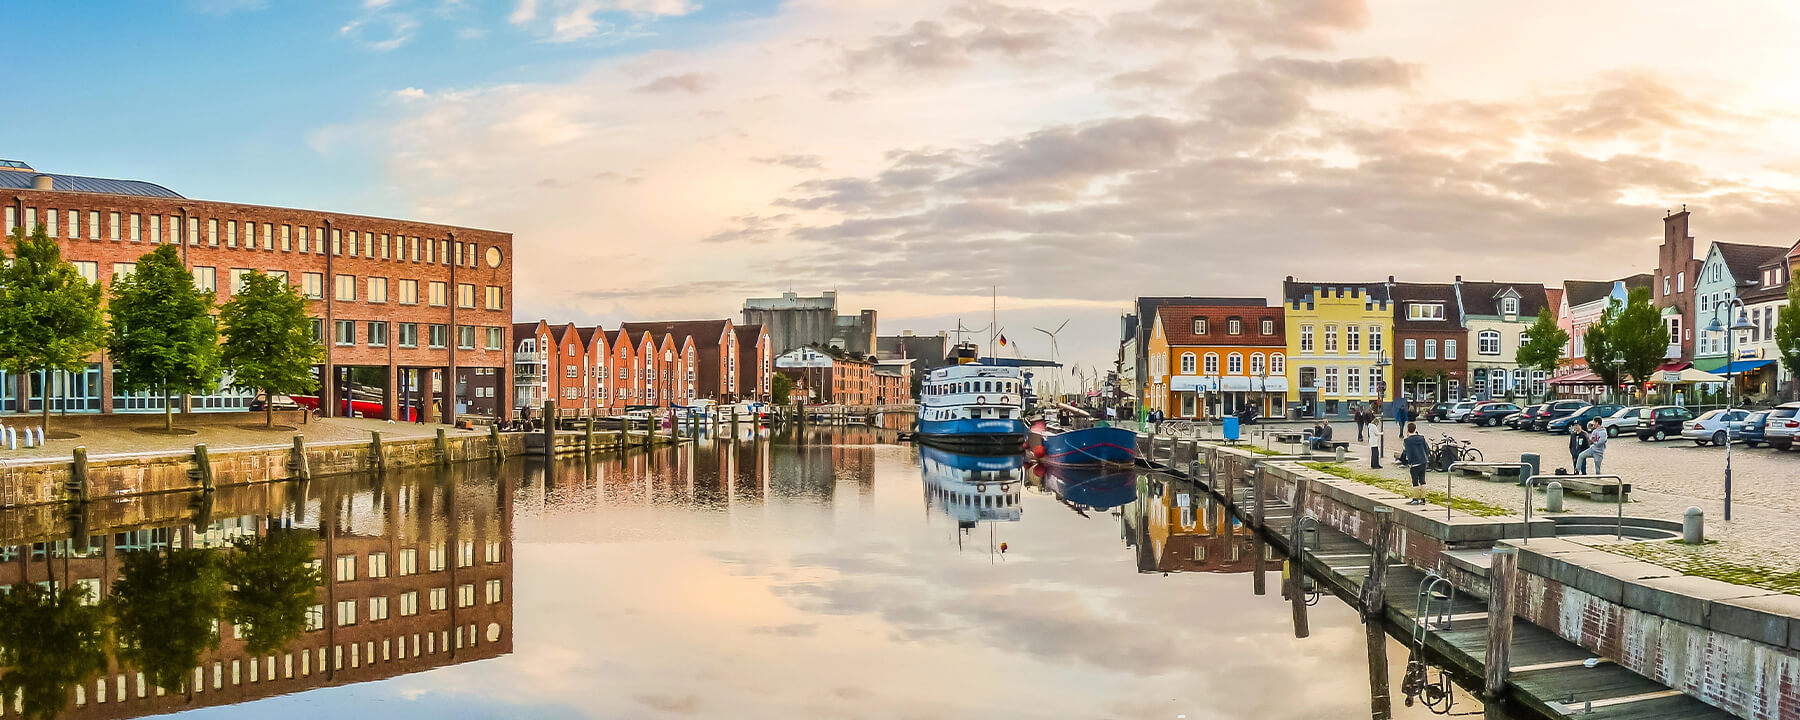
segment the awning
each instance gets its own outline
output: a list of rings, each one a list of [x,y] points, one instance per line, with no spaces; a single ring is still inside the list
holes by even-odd
[[[1657,373],[1653,382],[1661,384],[1687,384],[1710,383],[1722,383],[1726,381],[1725,377],[1690,367],[1679,372],[1669,371]]]
[[[1692,367],[1692,363],[1683,361],[1665,363],[1657,368],[1657,372],[1679,372],[1688,368]]]
[[[1602,385],[1606,382],[1590,371],[1579,371],[1568,375],[1551,379],[1548,384],[1555,385]]]
[[[1169,385],[1171,391],[1182,392],[1205,391],[1211,391],[1217,388],[1216,378],[1201,376],[1172,376]]]
[[[1729,363],[1717,371],[1718,375],[1730,376],[1755,372],[1775,362],[1775,359],[1759,359],[1757,360],[1740,360]]]

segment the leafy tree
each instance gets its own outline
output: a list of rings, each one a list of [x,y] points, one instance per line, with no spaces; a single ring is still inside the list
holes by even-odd
[[[793,379],[783,373],[775,373],[771,380],[771,402],[778,407],[788,405],[790,401],[790,396],[793,386]]]
[[[1607,393],[1613,392],[1622,381],[1623,361],[1613,340],[1613,326],[1624,306],[1615,299],[1611,302],[1598,321],[1586,329],[1584,336],[1585,360],[1589,370],[1600,378]]]
[[[1619,371],[1639,385],[1650,381],[1657,369],[1665,362],[1670,338],[1669,330],[1652,299],[1650,288],[1637,288],[1630,292],[1627,300],[1608,326],[1608,341],[1620,364]]]
[[[305,630],[307,610],[315,603],[316,590],[321,583],[321,573],[312,566],[316,537],[309,531],[275,529],[262,536],[241,538],[234,542],[235,550],[225,563],[225,578],[232,587],[226,595],[225,617],[243,630],[246,647],[251,655],[271,654],[285,647]]]
[[[112,323],[108,345],[121,388],[128,390],[162,390],[166,400],[175,395],[216,390],[220,372],[217,322],[211,314],[216,304],[213,292],[199,290],[172,245],[163,245],[139,258],[135,272],[124,277],[115,277],[109,307]],[[165,402],[165,430],[173,430],[172,402]]]
[[[46,376],[42,423],[45,430],[49,429],[48,374],[52,371],[74,372],[85,368],[87,357],[102,347],[106,333],[101,308],[101,287],[84,279],[74,265],[61,259],[60,245],[39,225],[28,237],[22,228],[15,229],[11,237],[14,252],[10,266],[0,267],[0,368],[16,377],[39,371]]]
[[[1789,286],[1786,305],[1779,310],[1774,330],[1778,350],[1782,364],[1796,381],[1790,381],[1790,387],[1800,386],[1800,368],[1800,282]]]
[[[185,549],[167,552],[127,552],[110,600],[116,624],[120,660],[141,670],[152,684],[175,693],[185,689],[192,669],[199,664],[201,654],[218,646],[215,622],[221,613],[225,594],[224,576],[215,553],[207,550]]]
[[[322,355],[322,349],[311,338],[310,319],[306,314],[305,301],[293,286],[277,278],[254,271],[243,277],[241,289],[221,307],[220,316],[225,339],[221,352],[222,365],[231,372],[237,386],[261,391],[267,395],[308,393],[318,387],[312,368]],[[266,426],[273,427],[272,402],[264,402]]]
[[[4,675],[0,675],[0,697],[21,696],[23,715],[28,718],[55,718],[65,709],[71,687],[87,682],[106,671],[105,613],[99,606],[87,603],[87,589],[79,586],[54,591],[29,581],[15,585],[11,592],[0,596],[0,664],[5,666]]]
[[[1568,332],[1559,327],[1549,308],[1540,309],[1537,319],[1525,332],[1525,340],[1516,351],[1515,362],[1523,369],[1541,371],[1547,374],[1554,372],[1570,339]],[[1530,395],[1527,390],[1526,396],[1529,402]]]

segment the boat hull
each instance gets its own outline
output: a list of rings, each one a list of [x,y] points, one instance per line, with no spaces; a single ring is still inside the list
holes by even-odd
[[[1132,465],[1136,458],[1136,433],[1128,429],[1107,427],[1096,427],[1043,435],[1042,440],[1044,453],[1040,461],[1051,464],[1067,466],[1119,466]]]
[[[954,420],[919,420],[918,439],[923,442],[944,447],[995,450],[1015,451],[1023,449],[1028,431],[1022,420],[989,419],[958,419]]]

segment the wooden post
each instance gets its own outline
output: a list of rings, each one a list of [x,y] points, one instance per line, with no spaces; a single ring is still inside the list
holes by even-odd
[[[1518,575],[1517,568],[1518,558],[1517,547],[1500,546],[1493,549],[1490,555],[1488,613],[1488,630],[1486,650],[1484,690],[1488,699],[1497,700],[1504,696],[1508,674],[1513,631],[1513,608],[1517,590]]]
[[[214,480],[212,468],[206,445],[197,443],[194,450],[194,458],[202,488],[206,491],[212,491],[214,487]]]
[[[85,446],[77,446],[73,451],[73,456],[71,470],[71,476],[66,488],[67,500],[79,503],[86,503],[89,498],[88,473],[88,460]],[[86,537],[82,535],[84,542]]]
[[[1266,513],[1266,487],[1267,471],[1266,467],[1259,466],[1256,473],[1252,477],[1252,504],[1254,511],[1253,519],[1254,527],[1258,530],[1266,530],[1266,524],[1264,520]]]
[[[292,479],[311,480],[309,460],[305,445],[304,436],[296,433],[293,437],[293,446],[290,459],[290,470]]]
[[[584,439],[584,453],[590,454],[594,451],[595,447],[594,431],[595,427],[595,420],[592,416],[586,417]]]
[[[385,473],[386,469],[385,454],[385,448],[379,431],[371,431],[371,441],[370,445],[371,459],[375,472],[380,473]]]
[[[543,404],[544,427],[542,432],[544,445],[544,456],[548,459],[553,459],[555,455],[556,425],[556,401],[547,399]]]
[[[1254,539],[1253,548],[1254,556],[1252,565],[1253,569],[1253,591],[1256,596],[1266,596],[1265,559],[1267,552],[1267,542],[1261,533],[1253,531],[1252,535]]]
[[[1303,639],[1310,635],[1304,587],[1304,555],[1305,551],[1303,534],[1308,480],[1303,477],[1296,477],[1293,513],[1290,523],[1287,591],[1291,606],[1295,637]]]
[[[498,423],[489,424],[490,454],[491,459],[497,462],[504,460],[504,452],[502,448],[499,427]]]
[[[1379,624],[1385,610],[1385,586],[1393,525],[1393,509],[1389,507],[1377,507],[1373,509],[1375,519],[1375,527],[1369,571],[1364,580],[1362,588],[1363,607],[1362,612],[1365,623]]]
[[[1389,720],[1393,717],[1390,693],[1390,686],[1387,647],[1387,637],[1380,622],[1372,622],[1365,625],[1365,629],[1371,698],[1371,720]]]
[[[447,432],[445,428],[439,427],[436,432],[435,446],[436,460],[437,464],[441,466],[446,466],[450,464],[450,454],[447,436]]]

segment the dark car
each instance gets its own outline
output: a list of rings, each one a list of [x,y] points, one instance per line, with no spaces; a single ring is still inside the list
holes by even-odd
[[[1754,411],[1746,416],[1740,429],[1739,438],[1746,448],[1754,448],[1766,441],[1766,430],[1771,411]]]
[[[1424,413],[1424,415],[1428,422],[1434,423],[1446,421],[1448,416],[1449,411],[1454,404],[1453,402],[1437,402],[1430,405]]]
[[[1636,434],[1640,441],[1662,441],[1672,437],[1680,437],[1684,424],[1694,419],[1693,413],[1685,408],[1677,406],[1657,406],[1648,409],[1642,414]]]
[[[1579,400],[1560,400],[1548,404],[1547,408],[1534,417],[1531,430],[1548,431],[1550,421],[1570,416],[1590,406],[1587,402]]]
[[[1606,418],[1621,409],[1622,405],[1593,405],[1569,415],[1551,420],[1547,424],[1547,429],[1553,433],[1567,433],[1572,423],[1582,423],[1584,427],[1587,421]]]
[[[1526,429],[1530,427],[1537,415],[1547,409],[1547,404],[1539,404],[1526,407],[1518,413],[1505,419],[1505,425],[1512,429]]]
[[[1486,427],[1498,426],[1504,418],[1521,411],[1520,407],[1516,404],[1504,402],[1486,402],[1478,405],[1468,413],[1464,420],[1477,426]]]

